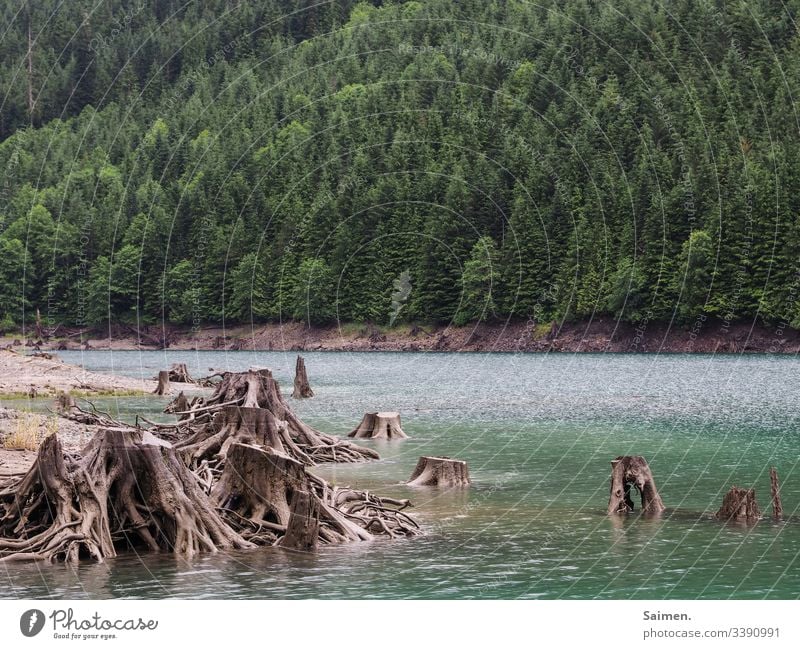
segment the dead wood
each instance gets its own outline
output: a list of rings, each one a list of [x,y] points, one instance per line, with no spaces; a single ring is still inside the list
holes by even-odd
[[[297,355],[294,383],[294,389],[291,397],[298,399],[314,397],[314,393],[310,386],[307,375],[305,364],[303,357],[298,355]]]
[[[608,509],[608,514],[621,513],[629,513],[634,511],[634,505],[631,495],[631,489],[635,488],[640,493],[642,511],[646,513],[661,513],[665,508],[656,487],[652,473],[646,460],[641,456],[620,456],[611,462],[612,468],[610,494]]]
[[[187,365],[184,363],[173,363],[169,370],[169,380],[173,382],[193,384],[197,382],[190,376]]]
[[[239,530],[243,537],[259,544],[277,544],[295,549],[311,549],[317,544],[334,544],[369,540],[383,534],[392,538],[418,535],[420,531],[417,523],[401,510],[409,503],[402,501],[399,507],[392,501],[385,501],[367,492],[349,489],[340,490],[308,472],[305,466],[285,453],[272,448],[234,442],[228,449],[224,470],[211,491],[211,496],[233,528]],[[308,496],[296,499],[298,491]]]
[[[210,397],[194,401],[187,411],[175,411],[179,417],[187,417],[198,436],[194,439],[187,440],[187,444],[195,444],[213,435],[227,436],[230,432],[229,424],[239,415],[233,415],[234,410],[225,410],[230,406],[237,406],[241,409],[264,409],[270,412],[271,420],[285,423],[286,431],[281,430],[280,436],[286,452],[296,459],[308,465],[330,462],[357,462],[379,458],[377,452],[321,432],[305,424],[294,412],[282,396],[278,385],[268,368],[239,373],[225,373]]]
[[[750,523],[755,522],[761,518],[761,512],[758,506],[756,499],[755,489],[751,489],[739,488],[734,485],[725,495],[720,509],[716,512],[716,517],[722,520],[727,521],[746,522]]]
[[[348,437],[360,439],[382,439],[386,440],[403,439],[408,437],[402,429],[400,422],[400,415],[396,412],[373,412],[371,413],[365,413],[359,425],[352,431],[348,435]]]
[[[771,492],[771,497],[773,516],[773,520],[781,520],[783,517],[782,503],[780,493],[780,487],[776,468],[771,466],[770,470]]]
[[[155,390],[154,389],[154,394],[161,396],[170,393],[170,374],[169,370],[161,370],[158,375],[158,384]]]
[[[101,561],[124,549],[143,548],[152,551],[166,551],[185,556],[225,549],[254,547],[224,522],[194,476],[179,459],[170,445],[145,432],[131,428],[109,428],[98,432],[79,457],[66,456],[56,435],[43,440],[34,464],[21,480],[0,492],[0,561],[23,558],[75,562],[85,557]]]
[[[419,458],[417,466],[406,484],[417,486],[461,487],[470,485],[468,466],[465,461],[442,457],[430,457],[424,456]]]

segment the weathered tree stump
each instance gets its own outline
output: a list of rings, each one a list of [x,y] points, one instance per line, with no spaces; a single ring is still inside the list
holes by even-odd
[[[648,464],[643,456],[620,456],[611,462],[612,468],[610,494],[608,509],[608,514],[634,512],[634,504],[630,493],[632,488],[636,488],[641,497],[641,508],[644,513],[661,513],[665,508],[656,487],[655,482]]]
[[[188,371],[188,366],[184,363],[175,363],[171,365],[169,372],[169,380],[173,382],[184,383],[195,383],[195,379],[192,379]]]
[[[320,515],[318,501],[307,491],[296,491],[293,496],[289,520],[285,535],[277,544],[283,548],[306,552],[310,552],[316,549],[319,541]]]
[[[410,505],[409,501],[399,501],[348,488],[338,488],[307,472],[306,467],[286,454],[270,448],[234,443],[229,449],[224,471],[211,495],[233,518],[226,516],[232,526],[245,525],[241,532],[243,537],[262,544],[272,536],[290,536],[281,545],[298,549],[311,549],[315,535],[319,544],[333,544],[369,540],[380,534],[393,538],[420,534],[419,526],[401,510]],[[310,502],[294,499],[298,491],[309,495]]]
[[[773,516],[773,520],[782,520],[783,516],[783,513],[779,482],[776,468],[771,466],[770,470],[771,492],[771,496]]]
[[[348,437],[360,439],[382,439],[386,440],[399,439],[403,439],[408,437],[402,429],[400,423],[400,415],[396,412],[373,412],[371,413],[365,413],[358,427],[349,433]]]
[[[419,458],[417,466],[406,484],[417,486],[457,487],[468,486],[470,482],[468,467],[466,462],[445,457],[430,457],[424,456]]]
[[[176,398],[167,405],[164,409],[164,413],[171,414],[177,414],[180,420],[189,416],[182,414],[190,409],[190,404],[183,391],[180,391]]]
[[[219,433],[227,416],[224,412],[227,406],[238,406],[242,408],[261,408],[269,411],[275,420],[285,423],[287,433],[280,435],[285,451],[304,464],[311,465],[326,462],[357,462],[380,457],[377,452],[316,430],[304,423],[294,412],[283,398],[277,383],[268,368],[239,373],[224,373],[213,394],[206,400],[198,399],[192,403],[189,410],[176,413],[180,416],[186,415],[192,419],[192,425],[196,431],[196,436],[185,443],[195,444],[205,437]]]
[[[167,369],[159,372],[158,377],[158,384],[155,390],[154,389],[154,394],[161,396],[170,393],[170,373]]]
[[[53,434],[42,442],[34,465],[19,482],[0,491],[0,561],[22,559],[75,562],[85,557],[100,561],[115,556],[118,550],[143,547],[153,551],[166,551],[185,556],[222,549],[254,547],[226,524],[211,501],[199,487],[196,478],[178,458],[169,444],[137,429],[114,428],[99,431],[78,459],[65,455],[57,437]]]
[[[307,375],[305,364],[303,357],[298,355],[296,362],[296,366],[294,382],[294,389],[291,397],[298,399],[314,397],[314,393],[310,386]]]
[[[751,489],[739,488],[734,485],[725,495],[721,506],[715,517],[725,521],[748,522],[755,522],[761,518],[761,512],[758,506],[756,499],[755,489]]]

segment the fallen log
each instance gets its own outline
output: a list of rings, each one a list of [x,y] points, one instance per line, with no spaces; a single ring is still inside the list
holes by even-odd
[[[466,462],[445,457],[430,457],[424,456],[419,458],[415,469],[408,481],[407,485],[421,486],[457,487],[468,486],[470,482],[468,467]]]
[[[314,393],[310,386],[307,375],[305,364],[303,357],[298,355],[297,355],[294,383],[294,389],[291,397],[298,399],[314,397]]]
[[[154,394],[161,396],[170,393],[170,373],[167,369],[159,372],[158,377],[158,382],[157,386],[154,391]]]
[[[382,439],[386,440],[401,439],[409,437],[402,429],[400,422],[400,415],[396,412],[372,412],[370,413],[365,413],[359,425],[352,431],[348,433],[348,437],[360,439]]]
[[[656,487],[655,482],[648,464],[643,456],[620,456],[611,462],[612,468],[609,504],[607,510],[608,514],[623,513],[629,513],[634,511],[634,505],[631,495],[631,489],[635,488],[640,493],[642,513],[659,513],[664,511],[665,507]]]
[[[725,521],[746,522],[751,523],[755,522],[761,518],[761,512],[758,506],[756,499],[755,489],[751,489],[739,488],[734,485],[725,495],[721,506],[716,515],[717,518]]]

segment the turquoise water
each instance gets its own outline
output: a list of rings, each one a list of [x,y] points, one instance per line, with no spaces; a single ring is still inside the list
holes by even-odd
[[[383,459],[370,464],[317,467],[315,471],[336,483],[356,485],[389,495],[410,497],[427,534],[419,539],[327,548],[310,557],[272,549],[180,561],[168,556],[123,556],[102,565],[60,566],[0,565],[2,597],[453,598],[797,598],[800,593],[800,490],[798,414],[800,361],[792,357],[593,354],[569,355],[350,353],[304,353],[315,398],[293,404],[304,420],[327,432],[343,434],[354,427],[366,410],[400,410],[408,440],[376,445]],[[149,377],[173,362],[187,362],[193,375],[205,375],[209,368],[239,370],[254,365],[271,367],[285,390],[291,383],[295,354],[273,352],[61,352],[63,360],[94,370]],[[661,519],[605,517],[611,459],[622,454],[642,454],[648,459],[668,511]],[[777,525],[766,519],[753,527],[722,524],[711,518],[730,485],[755,486],[762,509],[769,514],[769,468],[775,464],[782,480],[784,511],[794,519]],[[420,455],[442,454],[467,460],[475,484],[468,490],[411,489],[403,485]],[[166,400],[149,397],[101,401],[104,407],[124,414],[160,411]]]

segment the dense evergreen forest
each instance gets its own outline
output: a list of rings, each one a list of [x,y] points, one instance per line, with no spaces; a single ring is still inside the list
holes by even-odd
[[[800,325],[800,156],[798,0],[619,0],[337,2],[261,0],[40,0],[23,3],[2,1],[0,89],[0,329],[30,326],[37,308],[48,325],[84,326],[118,322],[203,324],[277,320],[462,323],[513,317],[543,322],[608,314],[634,323],[714,318]]]

